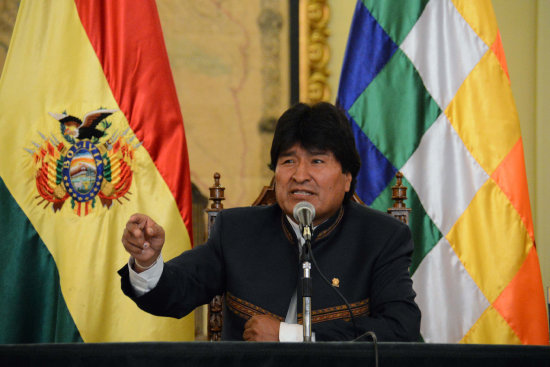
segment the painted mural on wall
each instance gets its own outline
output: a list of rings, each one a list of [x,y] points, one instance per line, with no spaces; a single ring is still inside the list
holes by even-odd
[[[0,0],[0,73],[3,68],[8,49],[11,36],[15,22],[20,0]]]
[[[289,105],[288,78],[288,13],[287,2],[283,0],[215,0],[209,1],[179,0],[157,2],[165,39],[182,110],[190,156],[192,180],[206,196],[213,182],[212,175],[217,170],[222,176],[221,183],[227,188],[225,207],[250,204],[269,181],[272,175],[267,166],[274,121]]]

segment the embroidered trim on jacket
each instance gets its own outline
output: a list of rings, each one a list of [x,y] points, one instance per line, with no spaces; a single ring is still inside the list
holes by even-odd
[[[248,319],[254,316],[259,315],[268,315],[275,318],[280,321],[283,322],[285,319],[262,308],[251,303],[241,299],[228,292],[226,294],[226,302],[228,309],[244,319]]]
[[[284,211],[281,216],[281,222],[284,233],[290,243],[295,244],[295,242],[294,238],[288,229],[285,222],[285,216]]]
[[[343,206],[341,206],[337,217],[332,224],[326,229],[321,232],[315,237],[313,239],[313,243],[329,235],[339,224],[344,214],[344,210]],[[292,235],[288,229],[285,222],[285,215],[283,211],[281,217],[281,222],[283,230],[289,242],[294,243],[294,239]]]
[[[330,307],[318,310],[313,310],[311,320],[312,318],[312,323],[319,323],[321,322],[342,319],[346,321],[350,321],[350,315],[346,305],[338,305],[340,306]],[[361,301],[350,304],[352,312],[355,317],[370,315],[369,304],[369,298]],[[301,312],[298,316],[298,323],[302,323],[303,314],[302,316]]]
[[[319,233],[319,234],[314,240],[314,241],[319,240],[325,237],[331,233],[336,227],[340,222],[342,218],[344,213],[344,209],[342,205],[339,212],[338,216],[334,222],[330,227]]]
[[[247,320],[252,317],[258,315],[268,315],[283,323],[285,319],[247,301],[241,299],[228,292],[226,294],[226,302],[228,309],[240,317]],[[340,305],[338,306],[330,307],[312,311],[312,323],[318,323],[328,321],[341,319],[346,321],[350,321],[350,316],[346,305]],[[361,301],[350,304],[352,312],[355,317],[365,316],[370,314],[369,307],[369,298]],[[300,313],[298,316],[298,323],[302,324],[303,315]]]

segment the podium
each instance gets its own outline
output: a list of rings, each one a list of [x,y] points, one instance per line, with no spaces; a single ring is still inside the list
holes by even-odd
[[[182,366],[240,366],[271,366],[298,367],[374,366],[374,344],[366,342],[265,343],[229,342],[186,342],[182,343],[168,342],[160,343],[145,343],[39,344],[0,345],[0,366],[81,366],[100,367],[109,366],[124,367],[128,366],[159,367]],[[378,343],[379,365],[383,367],[398,366],[438,366],[497,367],[512,366],[516,367],[543,366],[550,366],[550,346],[480,345],[405,343]]]

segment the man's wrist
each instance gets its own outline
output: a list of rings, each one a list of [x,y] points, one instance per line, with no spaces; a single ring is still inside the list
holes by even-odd
[[[154,288],[159,281],[163,271],[164,266],[164,262],[161,254],[160,253],[154,265],[149,270],[140,271],[136,265],[135,267],[135,258],[131,256],[129,258],[128,263],[130,282],[134,290],[135,296],[140,296],[148,292]]]
[[[133,269],[138,273],[148,270],[155,266],[158,260],[158,256],[157,258],[154,262],[147,266],[148,265],[143,265],[139,263],[137,259],[134,258],[133,265]]]

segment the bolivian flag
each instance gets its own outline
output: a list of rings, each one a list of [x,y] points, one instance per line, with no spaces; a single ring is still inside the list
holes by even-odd
[[[381,1],[358,1],[350,33],[339,89],[339,102],[350,117],[363,164],[358,181],[358,193],[366,203],[384,211],[390,206],[391,188],[396,171],[403,172],[408,188],[408,206],[412,208],[410,224],[416,246],[411,269],[418,303],[422,311],[421,333],[426,342],[548,344],[548,325],[527,186],[520,126],[512,94],[499,32],[490,1],[433,0]]]
[[[0,343],[81,341],[94,342],[156,340],[193,340],[193,319],[189,317],[179,320],[157,317],[144,313],[122,294],[117,270],[129,259],[120,241],[126,221],[135,212],[147,213],[166,228],[167,242],[163,253],[170,258],[191,247],[191,196],[187,150],[181,114],[165,48],[155,2],[151,0],[84,1],[60,0],[56,1],[22,1],[0,84],[0,222],[2,265],[0,269]]]

